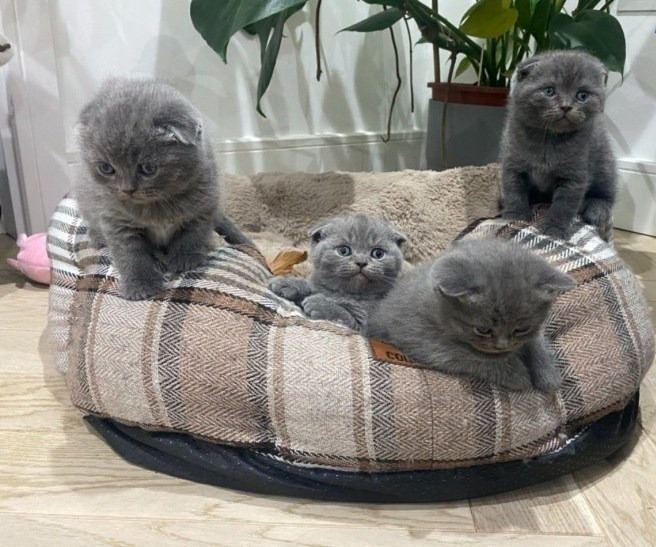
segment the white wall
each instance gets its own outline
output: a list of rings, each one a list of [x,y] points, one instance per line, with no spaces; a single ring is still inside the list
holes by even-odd
[[[617,15],[626,35],[627,45],[627,58],[623,83],[619,75],[611,74],[609,81],[609,93],[606,109],[609,130],[614,143],[619,162],[620,192],[615,212],[615,223],[617,227],[656,236],[656,5],[654,1],[652,11],[621,11],[622,4],[630,6],[629,2],[620,3]]]
[[[432,79],[432,50],[427,44],[415,48],[415,114],[409,113],[409,87],[405,85],[398,99],[391,144],[380,142],[395,82],[389,34],[336,33],[340,29],[380,9],[361,2],[338,0],[323,3],[322,22],[324,76],[319,84],[314,78],[314,0],[288,22],[275,74],[262,105],[269,118],[261,118],[253,109],[260,54],[256,40],[240,34],[229,45],[226,66],[193,29],[188,12],[188,0],[0,0],[3,27],[21,53],[4,68],[8,71],[9,112],[19,164],[15,170],[23,185],[22,207],[27,231],[43,230],[55,204],[68,189],[71,168],[78,159],[72,131],[79,110],[107,74],[140,73],[168,79],[194,102],[207,118],[221,165],[227,171],[247,174],[260,171],[391,170],[424,166],[424,140],[429,91],[425,84]],[[656,33],[656,12],[619,13],[627,38],[627,70],[622,86],[619,77],[612,74],[607,109],[611,133],[620,159],[622,190],[616,214],[618,226],[656,235]],[[442,13],[455,22],[472,1],[441,2]],[[407,84],[407,36],[397,31],[404,78]],[[413,43],[419,36],[413,27]]]
[[[0,0],[6,33],[16,41],[21,54],[12,68],[10,87],[16,106],[22,161],[25,166],[26,207],[31,231],[42,230],[59,197],[67,190],[70,168],[78,159],[73,130],[78,112],[105,76],[112,74],[146,74],[166,79],[182,91],[205,115],[223,170],[246,174],[262,171],[388,170],[422,167],[428,92],[426,84],[432,77],[432,53],[429,45],[418,46],[414,53],[416,112],[410,113],[409,86],[405,85],[398,99],[392,126],[392,142],[386,145],[379,139],[386,129],[387,113],[396,81],[389,34],[335,33],[381,9],[358,2],[323,2],[321,31],[324,74],[320,83],[315,80],[314,39],[314,2],[289,20],[273,80],[262,103],[268,118],[259,117],[254,108],[259,59],[258,40],[239,33],[230,44],[226,66],[195,31],[189,16],[188,0]],[[408,36],[397,27],[397,39],[402,57],[402,75],[408,81]],[[419,33],[413,28],[413,44]]]

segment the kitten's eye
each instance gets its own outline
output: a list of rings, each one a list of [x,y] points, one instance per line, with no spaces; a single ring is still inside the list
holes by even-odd
[[[588,92],[584,91],[578,91],[575,96],[577,101],[581,102],[585,102],[589,96]]]
[[[476,335],[483,337],[491,337],[492,333],[492,329],[490,328],[474,327],[474,331]]]
[[[546,97],[553,97],[555,94],[555,88],[551,86],[544,88],[543,92]]]
[[[138,169],[139,173],[147,177],[152,176],[157,172],[157,166],[154,165],[150,163],[143,163],[145,164],[140,164],[138,165]]]
[[[371,253],[371,255],[374,259],[378,259],[378,260],[382,259],[385,255],[386,254],[384,250],[380,248],[374,248]]]
[[[352,252],[350,247],[346,245],[342,245],[342,246],[337,247],[336,251],[338,255],[339,255],[343,257],[350,256]]]
[[[115,173],[115,169],[113,168],[111,164],[104,162],[99,162],[96,167],[99,173],[105,176],[109,176],[114,174]]]
[[[522,327],[524,328],[519,328],[514,330],[513,335],[519,337],[527,335],[531,331],[530,327]]]

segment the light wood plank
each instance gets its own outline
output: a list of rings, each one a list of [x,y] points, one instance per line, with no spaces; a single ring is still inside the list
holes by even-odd
[[[645,377],[641,385],[640,392],[640,407],[639,422],[645,434],[648,435],[656,444],[656,366],[652,366]]]
[[[578,471],[574,475],[578,484],[598,519],[599,524],[612,545],[623,546],[652,546],[656,544],[656,446],[647,435],[641,435],[629,456],[625,454],[612,458],[608,461]]]
[[[26,283],[21,275],[0,264],[0,417],[0,525],[3,545],[142,545],[153,544],[300,545],[473,544],[496,545],[604,545],[603,532],[613,545],[656,545],[654,503],[656,452],[654,437],[656,418],[656,368],[649,372],[642,389],[641,424],[646,433],[625,461],[607,463],[576,473],[577,484],[571,478],[509,494],[472,502],[475,522],[467,502],[447,504],[388,506],[326,503],[258,496],[200,485],[145,471],[122,460],[84,426],[77,411],[71,407],[63,380],[53,369],[46,336],[47,289]],[[656,303],[656,239],[618,231],[616,245],[642,279],[649,300]],[[15,245],[0,235],[0,263],[15,252]]]
[[[441,504],[409,505],[377,505],[322,503],[304,500],[254,496],[249,494],[197,484],[154,473],[129,464],[114,454],[103,441],[86,431],[70,431],[65,433],[0,431],[0,512],[91,516],[190,519],[188,520],[220,519],[224,522],[232,522],[352,525],[405,529],[475,531],[468,502]]]
[[[42,370],[41,374],[31,373],[6,372],[0,376],[0,431],[27,431],[35,433],[53,431],[63,434],[67,431],[82,431],[84,427],[81,421],[81,414],[72,407],[68,390],[63,376],[57,373],[45,374]]]
[[[13,287],[9,285],[0,285],[0,361],[4,372],[29,373],[43,375],[45,369],[49,374],[54,372],[46,329],[48,304],[48,292],[46,288],[26,284],[22,287]],[[3,293],[2,288],[8,289]]]
[[[541,536],[526,534],[464,534],[426,530],[410,532],[405,530],[374,528],[273,525],[235,524],[213,521],[202,521],[166,520],[65,518],[23,515],[13,516],[0,515],[0,526],[3,530],[3,540],[7,545],[36,546],[90,547],[103,545],[136,546],[158,545],[183,546],[205,544],[230,547],[239,546],[292,546],[322,547],[367,546],[378,547],[386,545],[402,546],[467,545],[521,546],[550,547],[556,543],[560,547],[575,547],[607,545],[602,538],[579,536]]]
[[[621,239],[615,241],[615,246],[620,256],[629,266],[634,273],[645,280],[656,281],[656,248],[655,239],[647,236],[643,236],[626,232]]]
[[[548,534],[602,535],[601,530],[586,500],[579,490],[571,474],[540,485],[471,501],[472,511],[477,532],[538,532]]]
[[[618,240],[622,245],[630,247],[635,250],[644,252],[649,254],[656,259],[656,238],[647,235],[621,230],[614,230],[616,246],[618,245]]]
[[[0,300],[0,328],[7,336],[6,341],[13,342],[18,345],[23,339],[19,335],[27,334],[40,336],[47,323],[48,297],[48,289],[40,286],[26,285],[3,296]]]

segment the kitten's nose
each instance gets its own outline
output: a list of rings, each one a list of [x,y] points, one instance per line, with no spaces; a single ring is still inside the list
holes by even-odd
[[[572,106],[570,105],[561,105],[561,108],[564,113],[568,112],[572,110]]]
[[[494,341],[494,348],[500,350],[504,350],[508,348],[509,346],[509,342],[508,338],[502,337],[503,338],[499,338]]]
[[[361,269],[365,267],[368,263],[366,259],[360,258],[356,258],[355,260],[356,266],[357,264],[360,268]]]

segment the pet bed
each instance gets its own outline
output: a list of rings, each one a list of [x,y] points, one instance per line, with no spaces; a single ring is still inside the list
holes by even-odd
[[[370,174],[266,175],[230,179],[227,211],[257,239],[269,242],[266,251],[305,240],[307,230],[317,219],[347,210],[377,213],[392,221],[410,237],[409,258],[413,262],[435,255],[470,222],[462,237],[492,236],[513,239],[541,254],[577,280],[577,287],[556,300],[546,330],[564,382],[555,396],[534,391],[510,392],[480,381],[451,376],[374,352],[366,339],[338,325],[304,318],[294,305],[276,297],[265,287],[270,274],[261,253],[250,247],[216,246],[207,265],[170,280],[164,291],[148,301],[123,300],[108,252],[92,248],[73,199],[62,200],[49,227],[48,249],[52,262],[49,321],[51,343],[57,366],[66,377],[73,404],[113,448],[129,461],[158,471],[202,482],[264,493],[353,501],[436,501],[483,495],[529,484],[571,471],[612,454],[626,443],[636,422],[639,384],[654,356],[654,335],[642,289],[611,246],[598,239],[592,229],[581,225],[567,243],[544,237],[529,224],[475,219],[495,212],[497,169],[490,166],[447,171]]]

